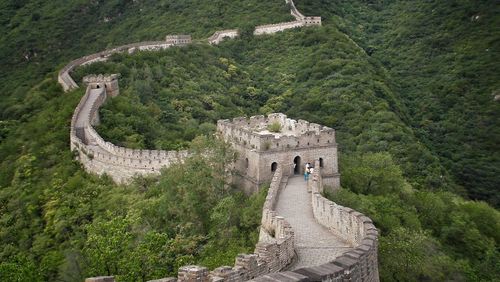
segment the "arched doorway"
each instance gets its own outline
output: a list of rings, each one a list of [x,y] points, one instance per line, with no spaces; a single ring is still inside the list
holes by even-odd
[[[294,174],[300,174],[301,170],[301,160],[300,156],[296,156],[294,159]]]
[[[323,162],[323,158],[319,158],[319,164],[320,168],[323,168],[324,164]]]
[[[271,172],[275,172],[277,169],[277,165],[279,165],[275,162],[274,161],[271,165]]]

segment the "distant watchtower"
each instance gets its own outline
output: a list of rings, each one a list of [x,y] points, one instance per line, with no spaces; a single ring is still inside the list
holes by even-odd
[[[182,46],[193,43],[190,35],[167,35],[165,39],[166,43],[169,44],[178,46]]]
[[[232,120],[219,120],[217,126],[226,141],[230,143],[239,154],[235,167],[238,175],[234,177],[234,182],[240,185],[248,192],[257,191],[262,184],[270,182],[273,174],[279,164],[288,169],[291,174],[303,175],[306,163],[314,164],[317,159],[320,165],[324,184],[335,190],[340,187],[337,159],[337,148],[334,129],[302,120],[297,121],[289,118],[285,115],[280,113],[274,113],[267,116],[255,116],[248,118],[236,118]]]

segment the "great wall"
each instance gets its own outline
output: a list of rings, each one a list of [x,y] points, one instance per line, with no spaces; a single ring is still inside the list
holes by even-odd
[[[240,154],[233,168],[237,173],[231,180],[247,192],[255,192],[262,184],[271,183],[263,208],[259,239],[253,254],[241,254],[236,257],[234,267],[222,266],[211,271],[201,266],[184,266],[179,269],[177,278],[161,278],[155,282],[177,281],[379,281],[378,268],[378,231],[368,217],[349,208],[338,205],[322,196],[323,190],[328,189],[333,192],[340,188],[340,176],[337,163],[337,147],[334,129],[305,121],[289,119],[284,114],[271,114],[267,117],[261,116],[217,121],[217,131]],[[82,80],[87,86],[86,91],[75,110],[71,121],[70,138],[71,149],[88,172],[109,175],[117,182],[127,182],[136,175],[159,174],[162,168],[181,162],[190,154],[185,151],[138,150],[120,147],[104,140],[92,127],[100,122],[99,109],[107,99],[119,95],[118,75],[89,75]],[[79,87],[70,74],[76,67],[106,60],[114,53],[159,50],[176,46],[183,46],[192,42],[189,35],[169,35],[164,41],[142,42],[122,46],[80,58],[69,63],[59,72],[58,81],[66,92]],[[292,0],[286,0],[296,21],[268,25],[256,26],[254,35],[269,34],[300,26],[321,25],[321,17],[305,17],[296,8]],[[238,30],[217,31],[205,41],[210,44],[217,44],[228,38],[236,38],[239,34]],[[304,181],[300,175],[304,173],[304,163],[313,163],[315,169],[308,181]],[[111,275],[85,279],[89,282],[108,282],[115,281]],[[279,124],[279,132],[269,131],[269,126]]]

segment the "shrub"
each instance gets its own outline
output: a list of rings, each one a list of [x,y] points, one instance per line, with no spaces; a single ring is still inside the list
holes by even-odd
[[[270,132],[278,133],[281,132],[281,128],[282,128],[281,124],[278,122],[274,122],[270,124],[269,123],[268,127],[267,127]]]

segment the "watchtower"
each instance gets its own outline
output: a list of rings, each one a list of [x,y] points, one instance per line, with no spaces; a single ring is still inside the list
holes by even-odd
[[[313,165],[317,159],[320,165],[324,184],[332,189],[338,189],[340,185],[337,160],[337,145],[335,139],[335,131],[331,128],[302,120],[295,121],[280,113],[274,113],[267,116],[253,116],[249,118],[235,118],[231,120],[219,120],[217,124],[218,130],[227,142],[229,142],[238,153],[238,158],[235,165],[236,174],[233,181],[242,187],[248,192],[256,192],[262,184],[270,182],[273,174],[280,163],[290,174],[303,175],[307,163]]]
[[[165,39],[165,42],[168,44],[181,46],[186,45],[192,43],[192,39],[190,35],[167,35]]]
[[[119,74],[104,75],[100,74],[98,75],[88,75],[83,78],[83,82],[85,85],[89,85],[93,89],[100,88],[104,88],[106,91],[106,95],[108,95],[112,97],[116,97],[119,93],[119,87],[118,82]]]

